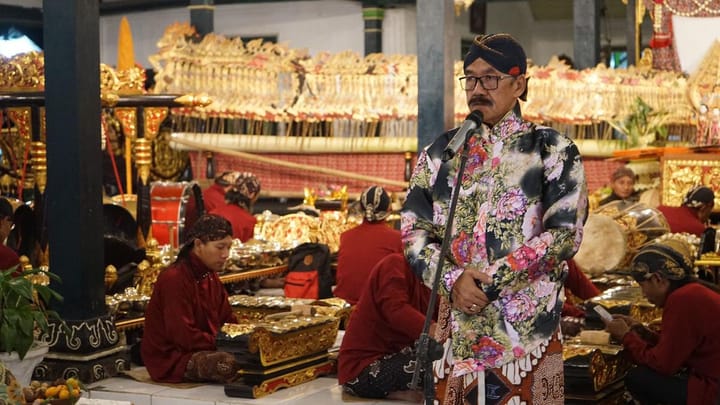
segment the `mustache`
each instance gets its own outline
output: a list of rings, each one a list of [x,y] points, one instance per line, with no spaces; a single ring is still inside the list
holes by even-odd
[[[491,106],[493,102],[489,99],[481,95],[475,95],[469,100],[468,104],[477,104]]]

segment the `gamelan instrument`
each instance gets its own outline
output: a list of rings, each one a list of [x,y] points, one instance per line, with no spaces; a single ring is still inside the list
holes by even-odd
[[[226,395],[233,397],[258,398],[272,393],[281,388],[292,386],[309,381],[321,375],[330,373],[334,368],[334,361],[330,357],[329,351],[335,344],[340,322],[349,316],[350,307],[344,300],[336,298],[315,301],[274,296],[259,296],[233,295],[229,300],[238,319],[239,324],[225,324],[216,337],[217,349],[233,354],[240,365],[239,380],[224,386]],[[296,310],[301,306],[303,310]]]
[[[201,189],[197,182],[152,182],[150,192],[151,220],[151,236],[156,239],[160,245],[169,244],[174,247],[178,247],[185,242],[185,234],[194,223],[204,212],[204,206]]]
[[[598,276],[608,271],[627,266],[638,250],[656,238],[671,231],[665,218],[660,211],[643,203],[618,200],[601,206],[589,215],[585,225],[582,243],[574,259],[582,271],[593,276]]]

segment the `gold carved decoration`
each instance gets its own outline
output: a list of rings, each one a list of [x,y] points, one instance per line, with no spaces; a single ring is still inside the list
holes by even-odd
[[[132,140],[137,136],[137,113],[136,108],[132,107],[122,107],[118,108],[115,108],[114,113],[115,117],[119,120],[122,126],[123,134]]]
[[[44,90],[44,61],[43,54],[39,52],[29,52],[31,53],[20,54],[8,59],[0,57],[0,88],[5,92],[16,92],[39,91]]]
[[[330,373],[333,369],[333,363],[329,361],[316,365],[314,365],[276,378],[264,381],[259,385],[253,387],[253,398],[259,398],[265,396],[274,392],[281,388],[289,387],[301,384],[312,380],[318,377],[318,376]]]
[[[712,188],[719,184],[720,176],[720,157],[716,160],[704,155],[702,159],[694,159],[689,155],[679,155],[662,158],[662,189],[661,202],[663,205],[676,206],[680,206],[686,194],[692,187],[702,184]],[[720,207],[719,202],[720,193],[715,188],[716,198],[715,205]]]
[[[152,175],[163,180],[169,180],[178,177],[184,169],[187,162],[188,152],[172,148],[170,144],[172,137],[172,131],[168,128],[160,128],[160,129],[152,144],[153,166]]]
[[[146,107],[143,109],[144,127],[144,137],[150,140],[154,140],[159,131],[161,122],[167,117],[168,113],[168,107]]]
[[[16,92],[43,91],[45,87],[44,54],[40,52],[31,52],[17,55],[9,59],[0,57],[0,89],[5,92]],[[108,65],[100,64],[100,87],[101,93],[109,92],[119,94],[140,94],[144,92],[145,74],[144,68],[136,67],[117,71]]]
[[[135,161],[139,176],[141,181],[144,185],[148,184],[152,160],[151,148],[150,141],[145,138],[139,138],[135,140],[134,148],[135,150]]]
[[[326,323],[283,334],[275,334],[262,327],[258,327],[252,335],[248,345],[250,353],[259,353],[262,366],[267,366],[302,357],[310,354],[328,350],[334,344],[339,326],[340,320],[336,318]]]
[[[31,155],[32,167],[35,177],[35,182],[40,193],[44,193],[47,182],[47,153],[45,145],[43,142],[32,142]]]
[[[631,364],[622,354],[619,346],[602,346],[588,345],[569,342],[563,347],[563,358],[566,368],[573,368],[573,365],[578,365],[578,372],[588,373],[585,377],[591,379],[595,392],[599,392],[604,388],[618,380],[625,375]]]
[[[100,87],[101,93],[111,93],[123,95],[140,94],[144,93],[145,73],[144,69],[137,67],[133,67],[128,69],[116,70],[105,64],[100,64]]]

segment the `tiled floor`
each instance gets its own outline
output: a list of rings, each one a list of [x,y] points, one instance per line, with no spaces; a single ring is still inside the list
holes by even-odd
[[[96,399],[131,401],[134,405],[237,405],[243,404],[264,405],[276,404],[287,405],[317,405],[350,403],[361,405],[408,405],[412,402],[399,401],[363,399],[345,396],[335,377],[323,377],[297,386],[279,390],[272,394],[258,399],[235,398],[226,396],[222,385],[208,385],[185,389],[171,388],[165,386],[143,383],[124,377],[118,377],[100,381],[89,386],[89,398]]]

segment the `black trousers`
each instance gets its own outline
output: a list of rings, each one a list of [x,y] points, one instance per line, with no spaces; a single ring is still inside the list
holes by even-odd
[[[644,366],[638,366],[629,370],[625,378],[625,385],[627,389],[635,399],[644,405],[653,405],[657,404],[670,405],[686,405],[688,391],[687,393],[688,378],[686,374],[678,374],[671,376],[662,375]]]

